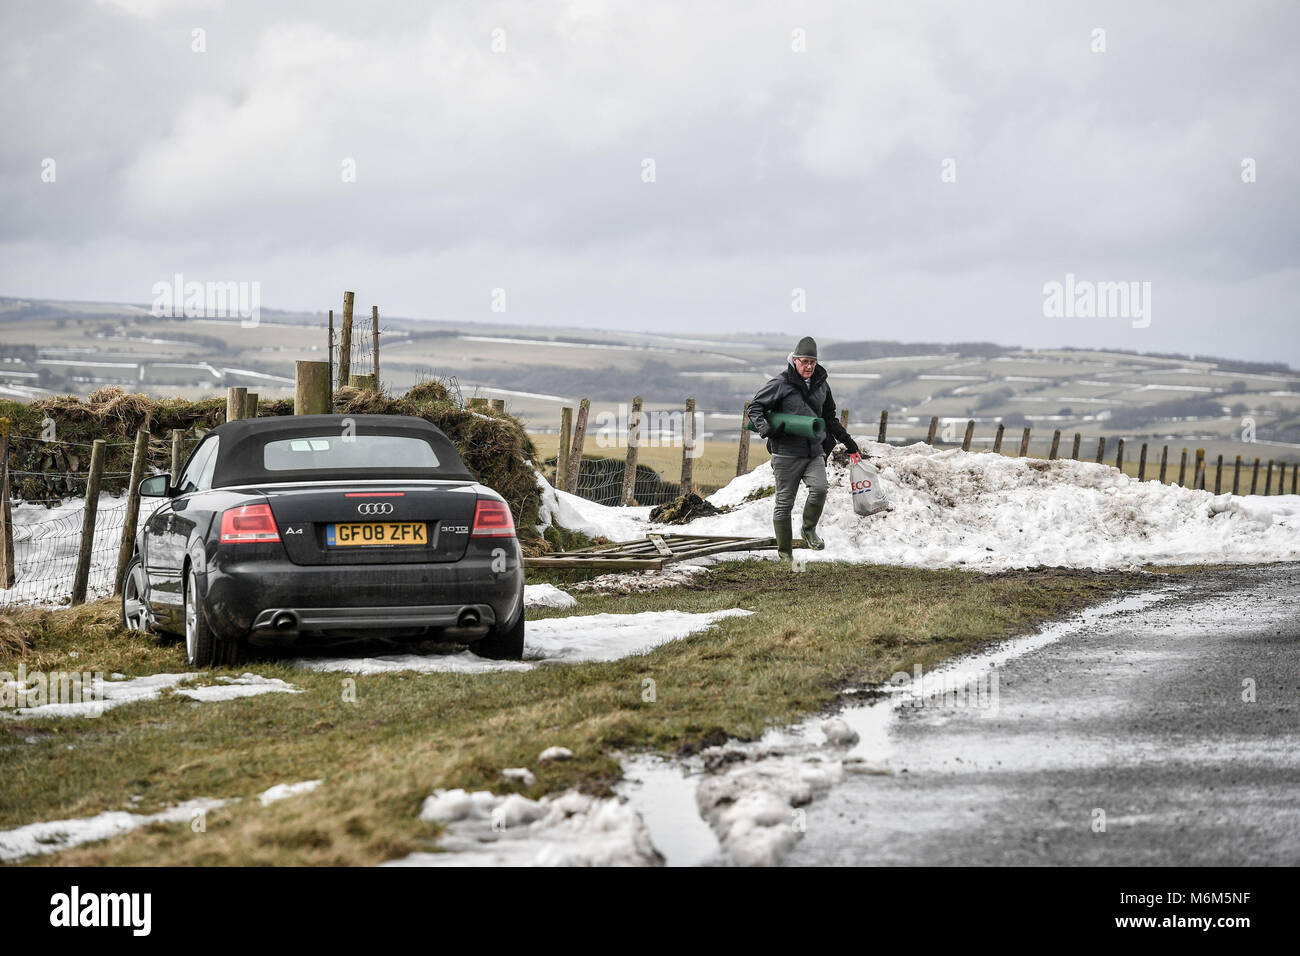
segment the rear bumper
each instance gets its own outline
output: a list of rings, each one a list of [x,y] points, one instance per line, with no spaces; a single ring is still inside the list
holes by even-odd
[[[489,604],[450,604],[401,607],[270,608],[259,612],[253,623],[251,630],[280,632],[301,631],[340,631],[420,627],[443,627],[484,625],[491,626],[496,623],[495,609]],[[467,615],[473,615],[473,620],[467,620]]]
[[[517,539],[495,542],[481,553],[473,546],[461,561],[450,563],[326,566],[297,565],[272,554],[220,548],[210,558],[201,588],[209,625],[221,639],[293,637],[303,633],[345,636],[352,632],[443,630],[465,637],[481,636],[490,625],[513,621],[522,610],[524,573]],[[276,626],[276,618],[286,613],[293,617],[292,626]],[[505,546],[504,568],[499,558],[494,561],[490,550]],[[474,625],[461,619],[468,608],[480,618]]]

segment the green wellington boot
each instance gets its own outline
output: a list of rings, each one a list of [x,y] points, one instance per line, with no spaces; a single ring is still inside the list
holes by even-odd
[[[782,521],[777,519],[773,521],[779,561],[788,565],[792,563],[792,529],[790,519],[786,518]]]
[[[809,548],[815,550],[823,550],[825,546],[824,541],[816,534],[816,527],[824,507],[824,500],[815,506],[806,501],[803,512],[802,523],[802,537]]]

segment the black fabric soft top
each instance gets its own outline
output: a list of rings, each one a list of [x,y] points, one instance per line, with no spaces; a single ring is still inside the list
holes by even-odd
[[[217,426],[207,434],[221,437],[212,482],[214,487],[272,482],[341,479],[405,478],[478,481],[477,477],[468,469],[451,440],[438,428],[422,418],[396,415],[331,415],[298,415],[238,420]],[[376,462],[365,469],[308,469],[289,472],[268,470],[264,467],[263,448],[267,442],[299,437],[339,436],[349,424],[356,435],[399,435],[423,439],[431,446],[439,463],[436,468],[403,466],[388,462]]]

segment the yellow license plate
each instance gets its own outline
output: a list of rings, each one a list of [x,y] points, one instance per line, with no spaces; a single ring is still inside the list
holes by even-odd
[[[326,541],[328,547],[349,546],[424,546],[428,545],[427,524],[423,522],[357,522],[332,524],[327,526]]]

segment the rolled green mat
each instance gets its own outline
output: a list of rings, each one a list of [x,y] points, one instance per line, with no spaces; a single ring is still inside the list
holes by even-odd
[[[824,419],[819,417],[805,416],[786,413],[776,412],[768,415],[768,420],[774,428],[778,424],[785,424],[785,433],[808,438],[819,438],[823,436],[826,430]],[[745,427],[751,431],[756,431],[752,423],[747,420]]]

